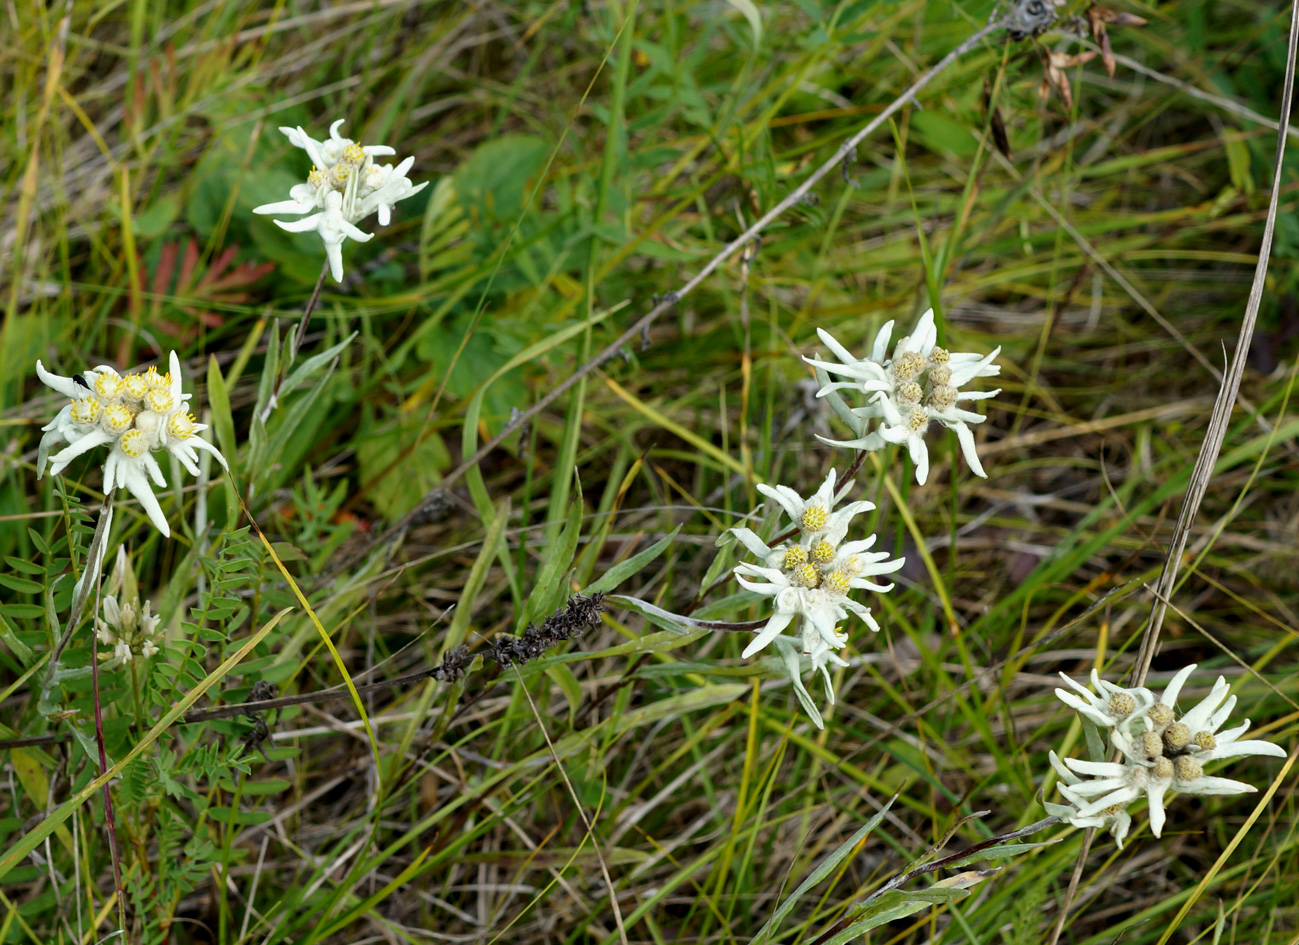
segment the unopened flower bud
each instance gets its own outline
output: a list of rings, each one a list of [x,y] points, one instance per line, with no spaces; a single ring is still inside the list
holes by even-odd
[[[1194,756],[1184,755],[1177,758],[1174,765],[1176,775],[1179,780],[1190,782],[1199,779],[1203,773],[1203,766]]]
[[[914,380],[925,369],[926,361],[924,357],[917,352],[906,352],[893,363],[892,368],[895,377],[899,384]]]
[[[1115,719],[1120,720],[1127,718],[1136,708],[1137,703],[1132,695],[1124,691],[1117,691],[1112,693],[1108,702],[1108,707],[1111,714]]]
[[[923,389],[919,383],[912,381],[900,386],[898,393],[898,398],[900,402],[908,404],[916,404],[923,398]]]
[[[1157,779],[1162,780],[1167,780],[1172,778],[1175,772],[1175,767],[1173,761],[1164,757],[1160,757],[1155,762],[1151,770],[1151,774]]]
[[[1140,741],[1140,745],[1142,750],[1147,757],[1153,759],[1162,757],[1163,753],[1163,743],[1160,734],[1156,732],[1147,732],[1142,734]]]
[[[935,385],[931,391],[929,401],[931,406],[941,410],[945,410],[955,405],[958,393],[956,388],[949,385]]]
[[[1162,703],[1156,703],[1147,710],[1146,716],[1157,729],[1161,731],[1174,721],[1174,712],[1171,707]]]
[[[1182,722],[1175,722],[1166,728],[1163,734],[1163,743],[1170,753],[1180,752],[1187,747],[1191,739],[1191,733],[1188,727]]]

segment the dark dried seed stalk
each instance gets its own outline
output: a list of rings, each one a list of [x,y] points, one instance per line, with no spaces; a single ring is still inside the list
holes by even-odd
[[[599,625],[605,595],[596,593],[590,597],[574,595],[563,609],[549,616],[539,628],[530,623],[518,637],[496,637],[490,643],[491,651],[484,655],[504,667],[523,664],[535,659],[559,643],[577,638],[586,631]]]

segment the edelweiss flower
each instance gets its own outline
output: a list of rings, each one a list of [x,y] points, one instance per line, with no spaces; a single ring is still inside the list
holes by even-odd
[[[41,478],[47,469],[57,476],[78,456],[99,446],[111,446],[104,468],[104,490],[106,494],[124,487],[139,501],[158,530],[168,537],[171,530],[149,483],[167,485],[152,451],[167,449],[193,476],[198,473],[196,448],[210,452],[226,467],[226,461],[217,449],[197,434],[208,427],[197,423],[186,407],[192,395],[183,393],[179,359],[175,352],[170,353],[168,374],[160,375],[152,366],[148,371],[121,375],[108,366],[99,366],[74,378],[51,374],[37,361],[37,375],[43,384],[72,399],[47,426],[38,448],[37,477]],[[50,457],[51,449],[61,443],[70,444]]]
[[[1072,795],[1090,801],[1077,812],[1080,817],[1093,816],[1115,805],[1125,805],[1145,794],[1148,802],[1151,831],[1156,837],[1160,837],[1166,818],[1164,799],[1166,792],[1207,795],[1230,795],[1257,791],[1252,785],[1237,781],[1204,775],[1201,763],[1193,756],[1185,754],[1172,758],[1161,755],[1151,756],[1120,731],[1115,730],[1110,737],[1123,754],[1125,761],[1116,763],[1068,759],[1066,763],[1074,772],[1092,777],[1068,788]]]
[[[1093,672],[1093,684],[1109,697],[1105,701],[1070,681],[1086,698],[1086,702],[1061,689],[1056,694],[1092,722],[1110,729],[1110,743],[1121,752],[1122,761],[1066,759],[1062,766],[1052,752],[1052,764],[1061,775],[1060,791],[1074,806],[1068,818],[1075,826],[1102,826],[1094,820],[1107,818],[1118,841],[1117,826],[1132,801],[1146,796],[1152,833],[1160,837],[1166,818],[1164,799],[1167,794],[1229,795],[1253,792],[1257,789],[1247,783],[1204,774],[1204,765],[1213,760],[1250,755],[1286,756],[1281,747],[1259,740],[1239,740],[1249,727],[1248,719],[1239,727],[1218,733],[1236,702],[1221,676],[1208,696],[1180,718],[1176,718],[1175,701],[1195,667],[1194,663],[1176,674],[1158,700],[1146,689],[1122,689],[1103,682]],[[1120,832],[1127,835],[1126,822]]]
[[[913,333],[899,340],[890,359],[887,353],[894,323],[889,320],[877,334],[870,357],[858,360],[822,328],[817,334],[842,363],[837,364],[807,357],[803,359],[819,370],[849,379],[823,385],[816,396],[841,398],[839,390],[853,390],[867,395],[866,406],[847,408],[860,425],[858,438],[842,442],[818,436],[824,443],[856,449],[877,450],[890,443],[905,445],[914,463],[918,484],[926,483],[929,461],[924,437],[933,421],[955,431],[962,451],[973,472],[987,478],[978,458],[970,425],[982,422],[986,418],[958,406],[959,402],[988,399],[1001,392],[959,391],[961,386],[978,377],[999,375],[1000,367],[993,363],[1001,347],[986,356],[969,353],[952,353],[936,346],[937,334],[932,309],[922,316]],[[872,421],[879,421],[878,429],[870,430]]]
[[[329,139],[322,142],[309,137],[301,128],[280,127],[293,146],[304,149],[314,162],[306,183],[294,185],[290,190],[290,199],[256,207],[253,212],[260,214],[311,214],[296,221],[273,221],[288,232],[316,231],[322,238],[333,279],[341,282],[343,274],[341,246],[346,237],[363,243],[373,237],[355,225],[377,211],[379,225],[389,225],[393,205],[427,187],[427,181],[414,186],[406,176],[415,161],[410,156],[396,166],[374,164],[374,156],[394,155],[396,151],[386,146],[361,146],[337,133],[344,121],[340,119],[331,125]]]
[[[1062,782],[1058,787],[1071,804],[1059,805],[1043,800],[1043,805],[1049,814],[1059,817],[1076,827],[1108,829],[1120,850],[1131,826],[1131,818],[1123,804],[1115,804],[1087,817],[1080,816],[1079,808],[1087,802],[1071,791],[1071,787],[1080,784],[1082,780],[1061,761],[1053,750],[1049,754],[1050,763]]]
[[[1262,740],[1239,740],[1252,726],[1247,718],[1241,725],[1223,732],[1219,731],[1236,705],[1236,695],[1228,696],[1229,687],[1224,677],[1219,676],[1209,694],[1179,720],[1174,721],[1173,714],[1160,711],[1160,706],[1172,708],[1181,687],[1197,664],[1191,664],[1176,675],[1157,704],[1146,710],[1143,716],[1145,731],[1139,735],[1158,734],[1164,753],[1169,755],[1188,754],[1202,764],[1233,757],[1260,756],[1285,757],[1285,751],[1278,746]]]
[[[742,563],[732,571],[741,585],[750,591],[774,598],[775,612],[742,654],[746,659],[778,639],[796,616],[801,618],[800,650],[823,675],[831,705],[834,700],[827,664],[847,665],[837,654],[848,642],[838,624],[852,612],[861,617],[874,632],[880,629],[869,609],[848,596],[852,590],[862,588],[884,593],[894,586],[874,583],[867,578],[899,570],[905,560],[887,561],[887,552],[869,553],[876,537],[841,544],[852,516],[875,507],[869,502],[856,501],[834,512],[836,473],[832,469],[820,489],[807,501],[786,487],[758,486],[759,490],[779,503],[798,527],[798,539],[773,550],[748,528],[731,529],[746,548],[764,561],[762,565]],[[796,663],[798,654],[782,643],[787,665],[791,657]]]
[[[1080,694],[1081,698],[1061,689],[1055,689],[1056,696],[1102,728],[1112,728],[1132,716],[1134,712],[1148,707],[1154,700],[1153,694],[1146,688],[1125,689],[1100,679],[1097,670],[1092,669],[1091,682],[1101,696],[1095,694],[1061,672],[1060,678]]]

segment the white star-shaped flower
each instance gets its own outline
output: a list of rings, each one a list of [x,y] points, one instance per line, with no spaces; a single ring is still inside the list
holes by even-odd
[[[1249,755],[1286,756],[1283,748],[1264,741],[1239,739],[1249,728],[1248,720],[1238,727],[1220,732],[1236,702],[1225,680],[1219,677],[1210,694],[1179,719],[1176,715],[1176,699],[1196,666],[1192,664],[1175,674],[1157,700],[1147,689],[1124,689],[1102,681],[1094,671],[1091,679],[1100,697],[1064,677],[1084,698],[1059,689],[1057,695],[1084,716],[1093,759],[1067,759],[1062,765],[1052,752],[1051,763],[1061,777],[1060,791],[1073,806],[1069,813],[1047,808],[1077,826],[1101,826],[1108,823],[1118,839],[1128,831],[1126,822],[1119,826],[1128,804],[1144,796],[1148,804],[1152,833],[1158,838],[1166,821],[1165,798],[1168,794],[1230,795],[1253,792],[1257,789],[1248,783],[1205,774],[1204,766],[1211,761]],[[1121,752],[1121,762],[1101,760],[1105,750],[1089,728],[1092,723],[1110,731],[1110,743]]]
[[[834,511],[836,475],[832,469],[819,490],[807,500],[785,486],[758,486],[760,491],[780,504],[798,528],[798,539],[774,549],[748,528],[732,529],[740,543],[763,562],[737,564],[733,572],[740,585],[754,593],[773,598],[775,612],[742,653],[746,659],[776,641],[787,663],[801,655],[811,660],[813,670],[823,673],[830,702],[835,701],[827,664],[847,665],[836,653],[847,645],[847,637],[839,625],[851,612],[861,617],[874,632],[880,629],[869,608],[848,596],[855,589],[867,589],[882,593],[892,589],[893,584],[877,584],[869,578],[898,570],[905,562],[901,559],[890,561],[886,552],[871,552],[876,537],[843,543],[852,516],[875,507],[859,500]],[[796,617],[801,619],[798,636],[782,637]],[[807,695],[799,682],[800,702]],[[819,714],[809,713],[820,725]]]
[[[840,391],[852,391],[866,395],[866,405],[847,408],[859,428],[857,438],[841,441],[817,437],[832,445],[871,451],[890,443],[906,446],[915,466],[918,483],[925,484],[930,461],[924,437],[933,421],[955,431],[966,461],[977,475],[987,478],[978,457],[970,425],[983,422],[985,418],[958,405],[962,402],[989,399],[1001,392],[960,391],[961,387],[977,377],[996,376],[1001,369],[994,362],[1000,348],[985,356],[969,353],[952,353],[936,345],[937,332],[932,310],[922,315],[913,332],[898,342],[890,359],[887,354],[894,322],[886,323],[876,337],[870,357],[859,360],[822,328],[817,334],[841,363],[803,358],[820,371],[848,379],[824,384],[816,396],[842,398]]]
[[[1043,800],[1043,805],[1049,814],[1059,817],[1075,827],[1107,829],[1115,840],[1118,848],[1122,849],[1124,840],[1130,831],[1131,817],[1123,804],[1117,804],[1086,817],[1080,815],[1079,809],[1088,802],[1072,792],[1071,788],[1081,783],[1083,779],[1071,771],[1052,750],[1049,754],[1050,763],[1060,779],[1058,788],[1070,803],[1066,805],[1059,805]]]
[[[1100,695],[1095,694],[1063,673],[1059,674],[1063,681],[1077,691],[1078,695],[1056,688],[1055,693],[1059,699],[1081,713],[1101,728],[1112,728],[1128,719],[1136,712],[1147,708],[1154,700],[1153,694],[1145,687],[1128,689],[1114,685],[1100,678],[1097,670],[1093,669],[1091,675],[1092,684]]]
[[[1202,764],[1233,757],[1260,756],[1285,757],[1286,753],[1280,746],[1261,740],[1240,740],[1252,724],[1248,718],[1240,725],[1226,731],[1218,731],[1229,717],[1237,702],[1236,696],[1228,694],[1230,688],[1224,677],[1219,676],[1208,695],[1179,719],[1174,721],[1160,710],[1159,706],[1174,707],[1177,695],[1196,664],[1191,664],[1176,675],[1158,702],[1142,713],[1146,732],[1159,734],[1165,753],[1188,753]]]
[[[393,205],[423,189],[428,183],[412,184],[406,176],[415,162],[411,156],[395,166],[374,164],[373,157],[396,154],[392,148],[380,145],[361,146],[337,133],[343,120],[331,124],[329,139],[322,141],[313,139],[300,128],[280,128],[292,144],[306,151],[313,163],[307,182],[292,186],[288,200],[257,206],[253,212],[260,214],[309,214],[296,221],[274,220],[277,225],[289,232],[317,231],[324,245],[331,273],[336,282],[343,277],[342,244],[347,237],[362,243],[373,237],[355,225],[376,212],[380,225],[389,225]]]
[[[222,453],[197,434],[208,428],[187,412],[191,395],[183,393],[183,379],[177,354],[170,352],[169,373],[160,376],[155,369],[123,375],[104,365],[72,378],[49,373],[38,360],[37,375],[45,385],[72,399],[45,428],[38,450],[37,475],[60,474],[75,458],[100,446],[111,447],[104,465],[104,492],[108,494],[121,487],[138,499],[154,525],[166,536],[170,536],[169,526],[150,484],[167,485],[152,451],[164,449],[176,457],[188,472],[197,475],[196,449],[212,453],[224,467],[228,468]],[[69,444],[51,457],[50,450],[61,442]]]
[[[860,512],[874,510],[874,504],[864,501],[854,501],[835,512],[837,471],[832,468],[823,483],[813,496],[805,500],[792,489],[782,485],[771,486],[759,483],[756,490],[777,502],[786,512],[804,537],[821,537],[835,545],[845,536],[850,520]]]
[[[1126,804],[1144,795],[1148,801],[1151,830],[1155,837],[1160,837],[1166,818],[1164,799],[1167,792],[1204,795],[1230,795],[1255,792],[1256,788],[1244,782],[1204,775],[1201,763],[1191,755],[1151,757],[1121,730],[1111,732],[1112,743],[1123,753],[1124,762],[1099,762],[1068,758],[1066,763],[1073,771],[1090,778],[1070,787],[1071,793],[1089,802],[1078,811],[1080,817],[1092,816],[1114,805]]]

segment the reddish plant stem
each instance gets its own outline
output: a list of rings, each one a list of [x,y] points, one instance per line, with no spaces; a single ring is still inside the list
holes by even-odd
[[[120,855],[116,837],[114,808],[112,802],[109,782],[105,782],[102,789],[106,825],[114,872],[115,889],[117,898],[119,925],[123,935],[126,935],[125,900],[122,878]],[[100,775],[108,771],[98,671],[98,638],[92,634],[92,685],[96,739],[99,757]]]

